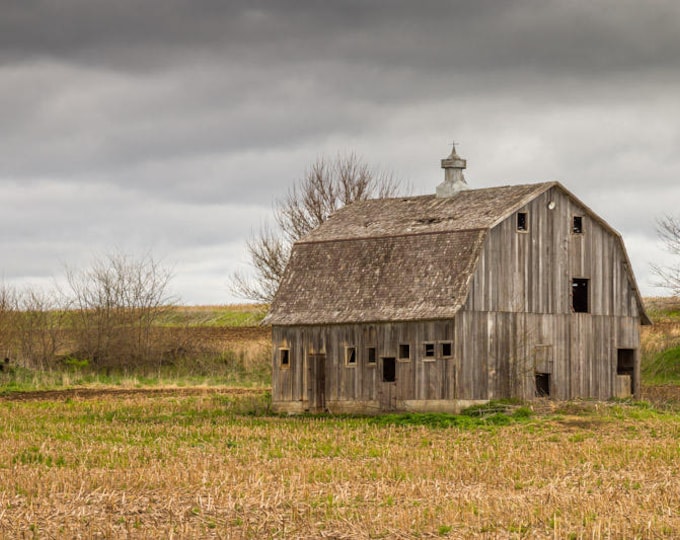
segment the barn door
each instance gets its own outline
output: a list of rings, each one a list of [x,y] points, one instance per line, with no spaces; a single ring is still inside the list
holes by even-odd
[[[385,411],[394,410],[396,407],[396,358],[392,357],[383,357],[381,360],[380,372],[381,377],[379,398],[380,404],[380,409]]]
[[[321,412],[325,411],[326,379],[325,374],[326,354],[313,354],[308,356],[309,362],[308,395],[308,400],[310,411],[317,412]]]

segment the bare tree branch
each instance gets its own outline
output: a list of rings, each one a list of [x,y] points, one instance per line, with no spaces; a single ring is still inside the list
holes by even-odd
[[[65,269],[72,304],[75,309],[74,324],[80,345],[80,352],[96,364],[104,364],[114,361],[118,364],[125,362],[149,359],[151,347],[151,329],[155,320],[174,302],[167,292],[172,274],[149,255],[136,260],[124,254],[115,253],[96,259],[89,268],[82,270]]]
[[[672,254],[680,257],[680,218],[669,216],[665,216],[657,221],[656,231],[659,238],[665,245],[667,250]],[[664,267],[653,263],[651,267],[658,279],[657,285],[670,290],[674,296],[680,296],[680,262],[674,266]]]
[[[250,278],[238,272],[232,276],[232,291],[240,297],[263,303],[271,303],[281,280],[294,243],[324,222],[336,210],[355,201],[396,196],[402,189],[402,183],[391,174],[374,170],[354,153],[340,154],[333,160],[321,157],[308,168],[304,176],[291,187],[284,198],[275,202],[274,217],[277,228],[276,232],[266,225],[257,235],[248,240],[247,249],[254,277]]]

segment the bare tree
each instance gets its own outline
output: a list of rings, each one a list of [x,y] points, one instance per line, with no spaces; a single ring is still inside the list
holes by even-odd
[[[5,358],[12,358],[15,354],[15,347],[16,334],[15,321],[17,314],[17,291],[3,282],[0,286],[0,355],[2,355],[0,361],[4,361]]]
[[[74,328],[80,348],[79,352],[96,364],[121,366],[126,363],[149,359],[153,342],[152,337],[152,325],[172,302],[167,289],[172,274],[149,255],[137,260],[123,254],[115,253],[95,260],[89,268],[79,271],[67,269],[66,274],[74,315]]]
[[[257,235],[249,239],[246,246],[254,276],[250,277],[238,272],[232,276],[232,292],[243,298],[263,303],[270,303],[276,293],[290,255],[293,243],[327,220],[332,213],[341,207],[358,200],[396,196],[403,186],[392,174],[374,170],[353,152],[345,155],[339,155],[332,160],[322,157],[312,164],[303,177],[292,186],[285,197],[274,204],[274,218],[277,226],[275,230],[265,225]]]
[[[670,253],[680,257],[680,218],[676,218],[671,216],[666,216],[657,221],[657,235],[663,242]],[[674,296],[680,296],[680,262],[674,266],[663,267],[659,265],[653,264],[652,269],[659,279],[658,285],[670,290]]]
[[[56,293],[32,288],[26,288],[18,293],[16,300],[16,312],[14,328],[18,348],[25,365],[38,369],[44,369],[50,366],[63,342],[63,323],[67,316],[61,303],[61,299]]]

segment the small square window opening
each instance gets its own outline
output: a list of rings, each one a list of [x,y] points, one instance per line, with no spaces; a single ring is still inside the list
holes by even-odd
[[[356,364],[356,348],[354,347],[346,347],[345,350],[345,361],[346,365],[351,366],[357,365]]]
[[[440,344],[440,348],[441,356],[444,358],[451,357],[452,355],[452,342],[448,341],[449,342],[441,342]]]
[[[436,354],[435,345],[435,343],[424,343],[424,357],[427,358],[434,358]]]
[[[583,220],[582,216],[573,216],[573,221],[572,232],[575,234],[582,234],[583,232]]]
[[[279,349],[279,355],[280,363],[281,367],[289,367],[290,363],[290,353],[289,349]]]
[[[410,359],[410,345],[408,344],[400,344],[399,347],[399,359],[402,360],[406,360]]]
[[[528,231],[528,214],[525,212],[518,212],[517,215],[517,221],[516,225],[517,227],[517,231]]]
[[[367,350],[367,364],[372,365],[376,365],[377,361],[376,347],[368,347]]]

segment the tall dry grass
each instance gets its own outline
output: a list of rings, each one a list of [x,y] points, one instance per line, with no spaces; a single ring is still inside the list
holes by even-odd
[[[207,393],[199,397],[165,397],[91,401],[4,403],[0,409],[0,537],[113,538],[558,538],[673,538],[680,529],[680,482],[678,476],[680,417],[636,407],[591,405],[507,426],[441,429],[425,425],[396,426],[361,418],[289,418],[249,415],[259,404]]]

